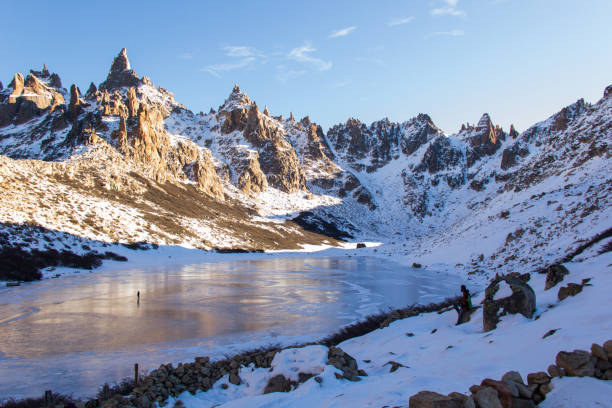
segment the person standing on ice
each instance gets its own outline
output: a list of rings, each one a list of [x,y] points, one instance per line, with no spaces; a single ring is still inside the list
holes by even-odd
[[[137,294],[137,303],[139,306],[140,300],[140,291],[138,291]]]
[[[470,317],[473,306],[472,305],[471,296],[469,291],[465,285],[461,285],[461,289],[462,295],[461,300],[459,306],[455,305],[455,309],[456,309],[458,313],[458,317],[456,325],[464,323],[470,320]]]

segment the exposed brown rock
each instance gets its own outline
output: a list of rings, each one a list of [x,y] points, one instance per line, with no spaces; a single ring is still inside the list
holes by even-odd
[[[58,74],[54,73],[53,72],[50,76],[49,81],[49,85],[57,89],[62,88],[62,83],[60,78]]]
[[[85,99],[90,99],[94,97],[97,91],[97,89],[96,85],[92,82],[91,82],[85,96],[87,98]]]
[[[114,90],[123,87],[137,87],[141,82],[137,74],[132,70],[127,56],[127,52],[125,48],[123,48],[113,62],[106,80],[100,84],[100,89]]]
[[[575,350],[572,352],[568,352],[562,351],[557,354],[556,359],[556,365],[559,367],[564,369],[566,375],[582,377],[586,376],[593,377],[595,373],[595,357],[591,356],[591,354],[583,350]]]
[[[72,84],[70,90],[70,99],[68,109],[68,114],[71,119],[73,119],[77,117],[79,113],[82,102],[80,99],[79,91],[75,84]]]
[[[464,406],[463,402],[462,402],[457,399],[434,392],[428,391],[422,391],[410,397],[409,402],[409,408],[463,408]]]
[[[498,398],[504,408],[512,408],[513,398],[514,396],[518,397],[518,389],[515,394],[510,385],[503,382],[490,379],[485,379],[481,382],[481,386],[486,387],[490,387],[496,390],[498,394]]]
[[[489,331],[495,329],[500,317],[507,314],[515,314],[519,313],[528,318],[532,317],[535,310],[535,304],[536,298],[535,293],[531,287],[521,279],[511,276],[497,276],[485,290],[485,299],[483,305],[483,327],[484,331]],[[499,299],[493,299],[499,288],[499,283],[504,281],[511,287],[513,294],[505,298]]]
[[[582,292],[583,286],[584,285],[573,283],[569,283],[565,286],[560,288],[558,292],[558,296],[557,296],[559,301],[563,301],[565,299],[570,296],[574,296],[581,292]]]
[[[138,112],[140,103],[139,102],[136,96],[136,93],[135,88],[131,87],[128,91],[127,96],[127,102],[128,112],[130,117],[135,116]]]
[[[9,98],[9,103],[14,103],[16,102],[16,98],[20,96],[23,92],[24,88],[24,80],[23,76],[19,73],[16,73],[13,79],[9,85],[9,87],[13,88],[13,90],[10,95]]]
[[[286,378],[281,374],[280,374],[271,378],[266,386],[264,390],[264,394],[276,392],[287,392],[291,391],[292,387],[295,383]]]
[[[561,264],[554,264],[547,269],[546,273],[545,290],[547,290],[553,287],[564,279],[565,276],[569,274],[569,270]]]
[[[474,398],[475,401],[479,407],[496,408],[504,408],[500,401],[498,397],[498,392],[494,388],[488,387],[483,387],[475,393]]]

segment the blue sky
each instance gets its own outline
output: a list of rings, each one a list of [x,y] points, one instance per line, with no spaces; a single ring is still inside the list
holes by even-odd
[[[15,72],[25,73],[31,68],[40,69],[43,63],[60,75],[66,87],[75,82],[84,92],[92,80],[97,84],[105,79],[113,58],[124,47],[137,74],[149,76],[154,84],[171,90],[177,100],[196,112],[220,106],[236,83],[263,108],[266,104],[273,115],[293,113],[298,119],[306,115],[325,128],[354,116],[367,123],[385,117],[395,121],[405,121],[421,112],[429,114],[437,125],[450,134],[456,132],[463,122],[475,123],[484,111],[507,130],[512,122],[520,131],[582,97],[595,103],[612,80],[612,0],[482,0],[276,1],[85,1],[21,1],[5,0],[0,3],[2,15],[0,51],[0,79],[6,87]]]

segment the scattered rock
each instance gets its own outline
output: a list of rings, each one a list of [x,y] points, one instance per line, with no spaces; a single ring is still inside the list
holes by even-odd
[[[296,383],[291,381],[283,376],[284,375],[279,374],[271,378],[265,388],[264,393],[265,394],[276,392],[288,392],[292,390],[292,385],[296,385]]]
[[[358,368],[356,360],[351,356],[338,347],[331,346],[329,350],[328,355],[328,360],[326,364],[331,365],[335,367],[343,372],[343,378],[347,379],[351,381],[359,381],[360,379],[358,375]]]
[[[563,301],[565,299],[570,296],[574,296],[581,292],[583,288],[583,284],[570,283],[566,286],[560,288],[558,294],[558,299],[559,301]]]
[[[390,370],[389,372],[391,373],[396,371],[399,367],[410,368],[400,363],[394,361],[390,361],[384,364],[385,365],[391,365]]]
[[[419,263],[414,262],[412,265],[413,268],[420,268],[423,266]]]
[[[367,248],[366,247],[365,243],[357,243],[356,246],[357,249],[363,248]]]
[[[556,333],[559,329],[552,329],[548,331],[543,335],[542,339],[544,339]]]
[[[569,270],[561,264],[554,264],[547,269],[546,272],[545,291],[553,287],[564,279],[565,276],[569,274]]]
[[[231,373],[229,377],[229,382],[234,385],[240,385],[241,381],[240,378],[237,374],[233,373]]]

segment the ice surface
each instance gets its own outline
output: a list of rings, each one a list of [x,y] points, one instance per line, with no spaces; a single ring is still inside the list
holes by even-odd
[[[214,262],[191,265],[112,270],[93,273],[85,272],[58,280],[46,280],[13,288],[0,289],[0,381],[0,397],[37,395],[45,389],[91,396],[102,383],[129,376],[134,363],[138,362],[143,369],[155,368],[162,363],[191,360],[197,355],[220,356],[228,350],[253,347],[273,343],[289,344],[322,338],[344,325],[390,307],[402,307],[414,303],[440,300],[458,291],[459,279],[440,272],[408,268],[392,262],[366,257],[341,258],[327,257],[285,257],[277,255],[260,255],[260,259]],[[140,294],[139,305],[136,296],[138,290]]]

